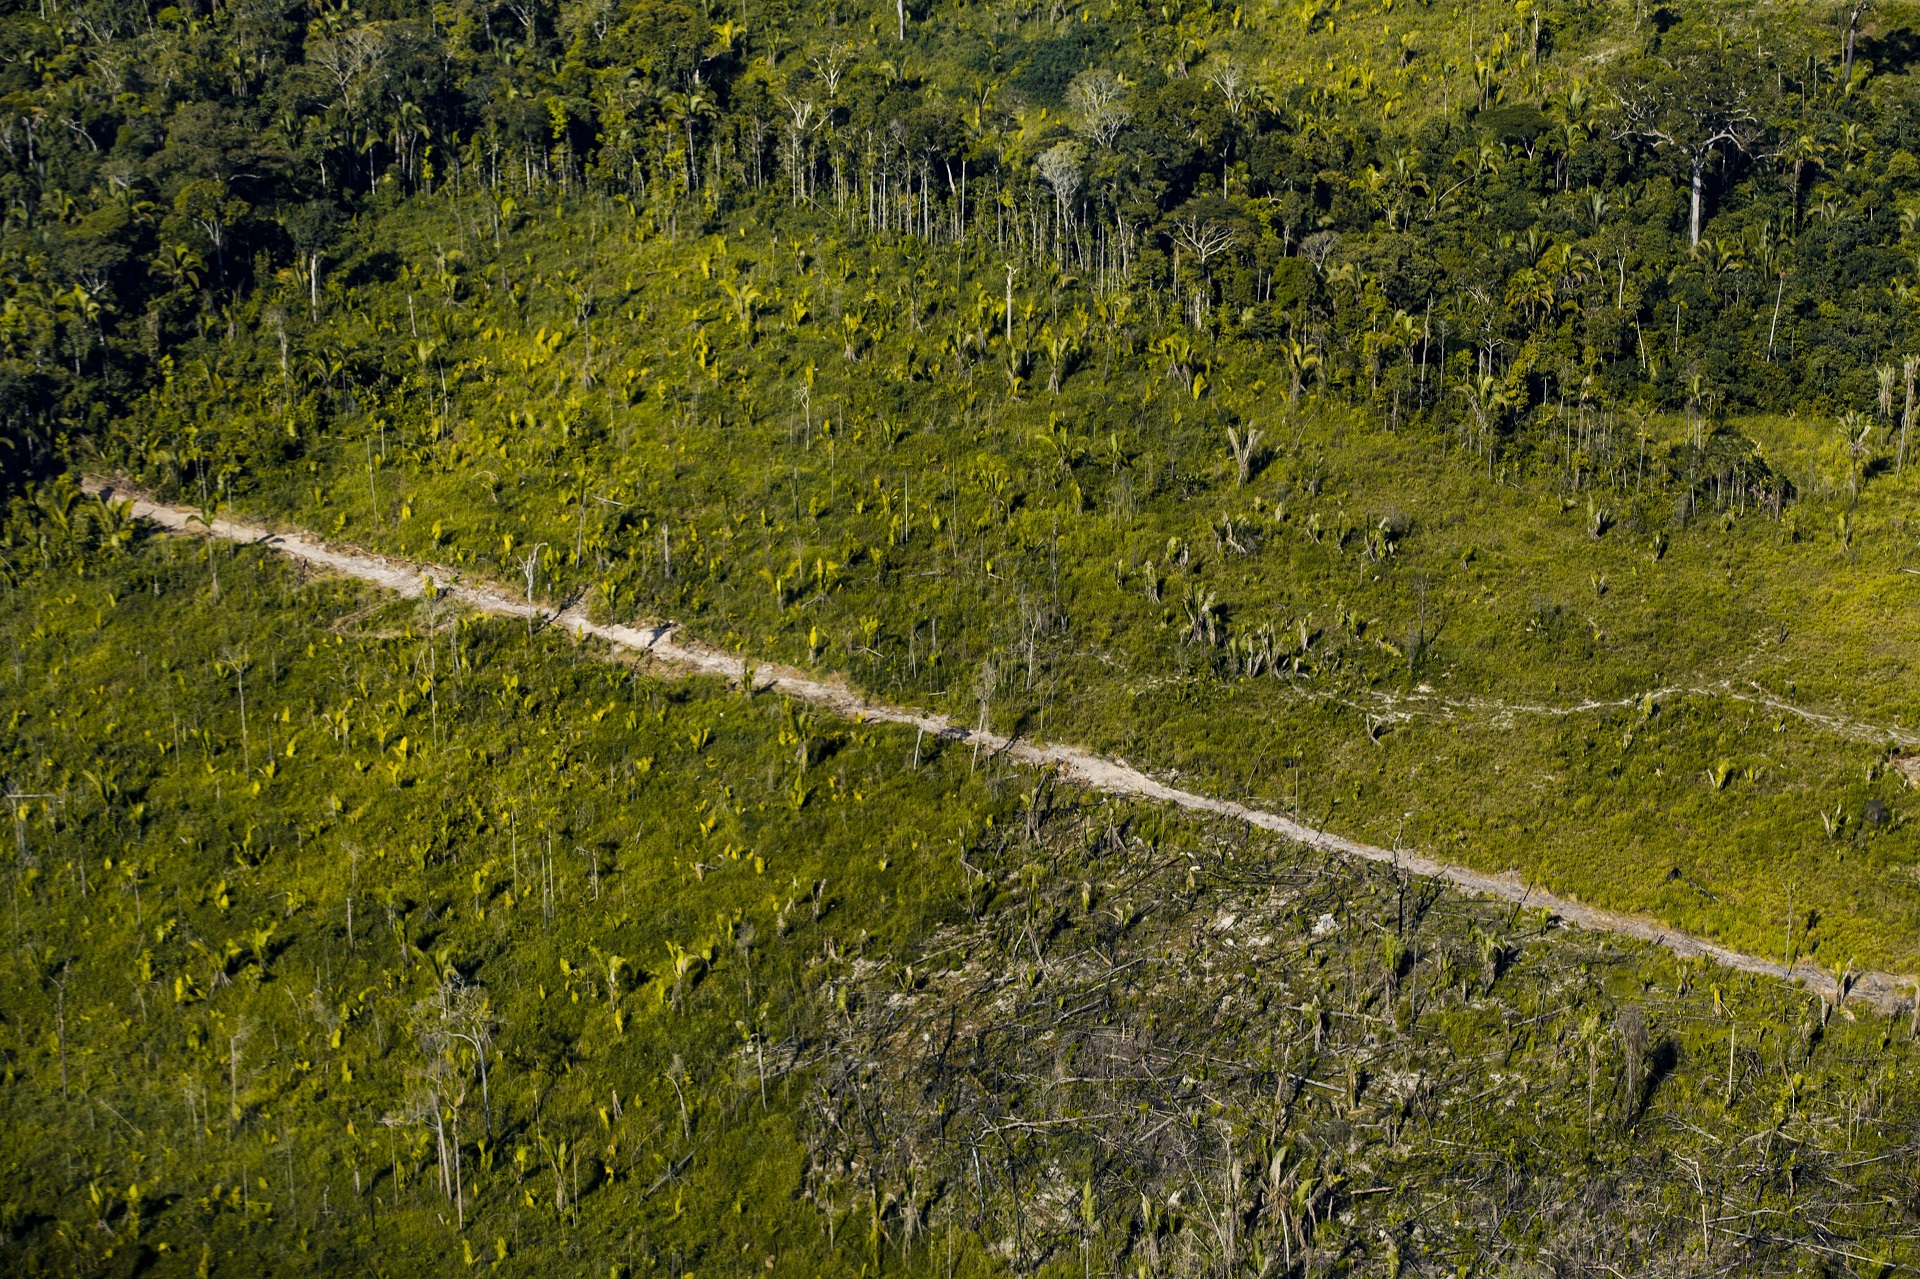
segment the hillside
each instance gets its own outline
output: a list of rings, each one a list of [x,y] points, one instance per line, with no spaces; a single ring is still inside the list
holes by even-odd
[[[7,1124],[34,1142],[7,1177],[6,1246],[44,1273],[279,1265],[510,1264],[702,1273],[947,1267],[950,1273],[1604,1272],[1630,1220],[1649,1272],[1906,1264],[1905,1027],[1252,836],[810,710],[628,665],[436,599],[416,608],[244,552],[162,537],[81,491],[84,476],[416,562],[617,624],[666,623],[745,664],[777,663],[1027,743],[1071,743],[1179,786],[1833,974],[1920,971],[1916,627],[1920,469],[1920,8],[1891,0],[1809,5],[1291,0],[1286,5],[701,4],[643,0],[129,6],[94,0],[0,8],[0,623],[14,636],[0,765],[17,832]],[[467,1095],[496,1056],[518,1077],[493,1135]],[[149,1175],[169,1252],[138,1243]],[[370,1192],[376,1127],[393,1183]]]
[[[994,758],[613,660],[551,633],[303,576],[265,551],[138,537],[65,560],[61,574],[12,589],[4,616],[14,837],[0,1045],[7,1270],[25,1275],[461,1272],[1067,1274],[1593,1272],[1628,1248],[1646,1273],[1782,1272],[1827,1261],[1899,1268],[1913,1263],[1915,1043],[1908,1026],[1642,947],[1556,928],[1538,912],[1462,900],[1426,883],[1137,804],[1107,802]]]
[[[1824,962],[1911,967],[1916,861],[1885,762],[1906,744],[1909,372],[1910,29],[1896,6],[1864,11],[1852,38],[1801,13],[1306,7],[1267,14],[941,10],[819,28],[797,13],[704,24],[673,5],[480,20],[329,10],[303,23],[230,9],[129,24],[17,18],[19,102],[38,149],[14,171],[9,429],[22,476],[78,460],[175,493],[518,579],[617,617],[665,617],[758,655],[842,670],[864,686],[1107,750],[1376,839],[1411,842],[1764,951],[1783,946],[1789,894]],[[179,76],[232,30],[252,53],[225,79]]]

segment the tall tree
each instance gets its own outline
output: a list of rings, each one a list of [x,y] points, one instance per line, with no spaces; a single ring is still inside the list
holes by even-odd
[[[1851,83],[1856,49],[1856,42],[1861,18],[1873,5],[1873,0],[1850,0],[1848,8],[1848,18],[1843,50],[1841,85],[1845,87]]]
[[[1617,112],[1616,137],[1637,139],[1681,156],[1688,168],[1690,197],[1689,244],[1698,245],[1704,223],[1707,172],[1712,159],[1728,151],[1748,154],[1762,131],[1760,101],[1766,82],[1751,56],[1733,48],[1706,48],[1643,60],[1622,68],[1612,79]]]

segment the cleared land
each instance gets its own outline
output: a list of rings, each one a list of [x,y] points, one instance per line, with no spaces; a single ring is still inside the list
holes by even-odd
[[[1836,1255],[1899,1267],[1913,1257],[1920,1061],[1908,1025],[1627,939],[1554,927],[1543,911],[1460,897],[1394,868],[1308,849],[1233,821],[1091,792],[953,740],[815,711],[795,698],[599,657],[556,628],[467,612],[444,597],[398,599],[252,546],[138,534],[8,591],[0,685],[17,842],[1,958],[8,1270],[28,1275],[329,1273],[405,1265],[433,1275],[484,1267],[809,1275],[872,1268],[926,1276],[1341,1267],[1513,1273],[1544,1265],[1595,1271],[1628,1250],[1651,1272],[1786,1270]]]

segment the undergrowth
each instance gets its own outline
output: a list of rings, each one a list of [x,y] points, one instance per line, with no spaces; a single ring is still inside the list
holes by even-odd
[[[22,1274],[537,1271],[631,1274],[1002,1273],[1588,1273],[1628,1247],[1646,1272],[1875,1265],[1907,1259],[1914,1222],[1913,1055],[1908,1027],[1644,948],[1562,931],[1538,913],[1463,901],[1379,867],[1349,867],[1248,832],[1094,797],[1000,761],[611,659],[555,634],[307,576],[264,551],[138,537],[26,576],[7,589],[4,766],[14,816],[0,1026],[7,1266]]]

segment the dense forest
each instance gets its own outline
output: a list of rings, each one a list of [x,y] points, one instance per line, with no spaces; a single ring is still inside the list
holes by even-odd
[[[330,427],[343,386],[392,378],[456,380],[466,335],[440,315],[393,341],[368,332],[332,351],[301,340],[358,283],[411,271],[410,293],[454,298],[525,287],[497,246],[504,226],[575,200],[610,199],[678,236],[773,231],[797,266],[827,244],[866,256],[891,243],[975,286],[936,305],[921,288],[812,317],[746,281],[732,302],[744,330],[824,324],[858,349],[895,324],[936,331],[921,359],[1053,384],[1145,314],[1155,349],[1128,354],[1182,366],[1254,352],[1291,396],[1308,383],[1397,415],[1452,422],[1490,461],[1552,445],[1567,405],[1716,413],[1756,409],[1911,415],[1914,198],[1920,183],[1908,71],[1919,39],[1893,6],[1845,5],[1832,13],[1602,4],[1275,6],[1258,16],[1211,6],[898,6],[894,13],[774,4],[728,11],[653,2],[372,7],[21,5],[5,20],[6,430],[15,458],[45,468],[71,448],[169,450],[176,468],[276,466]],[[155,445],[114,425],[198,362],[230,378],[242,330],[291,360],[269,437]],[[466,225],[424,264],[392,243],[435,200]],[[634,285],[598,280],[583,262],[575,318],[612,327]]]

